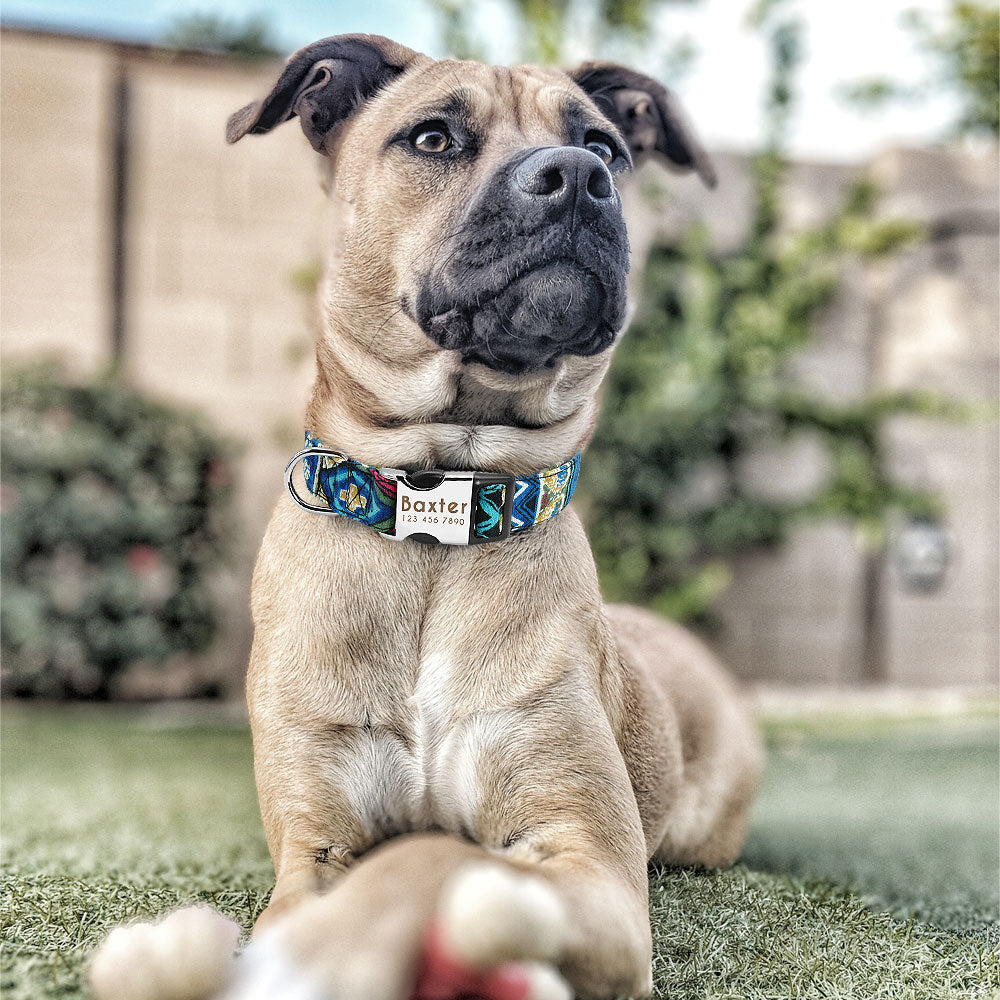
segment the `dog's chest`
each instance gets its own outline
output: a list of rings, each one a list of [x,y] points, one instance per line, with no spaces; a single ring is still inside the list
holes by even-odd
[[[484,761],[501,758],[517,723],[513,707],[545,683],[546,664],[556,661],[553,629],[539,625],[542,599],[533,592],[531,568],[512,566],[508,550],[450,552],[399,543],[387,551],[382,541],[366,564],[380,569],[379,586],[335,588],[335,606],[321,620],[337,623],[335,630],[314,639],[317,658],[327,666],[310,677],[307,697],[318,697],[317,714],[335,734],[336,752],[328,756],[327,777],[345,796],[371,844],[406,831],[438,829],[469,835],[476,833],[485,802]]]
[[[452,656],[442,651],[421,656],[412,690],[394,705],[383,705],[379,716],[357,729],[337,761],[335,779],[344,790],[362,826],[373,842],[404,832],[439,828],[467,834],[475,828],[479,801],[477,761],[482,748],[493,735],[488,713],[459,714],[456,709],[460,679]]]

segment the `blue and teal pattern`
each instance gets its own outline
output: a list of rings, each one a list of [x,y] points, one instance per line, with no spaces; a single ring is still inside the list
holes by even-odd
[[[396,497],[397,491],[396,483],[386,477],[377,469],[340,454],[328,455],[308,455],[303,458],[303,472],[308,489],[326,504],[332,511],[360,522],[382,533],[392,533],[395,528]],[[306,448],[323,448],[319,439],[306,432]]]
[[[525,479],[519,479],[515,481],[512,515],[512,531],[522,531],[534,525],[537,511],[540,488],[540,477],[533,477]]]
[[[382,533],[394,534],[397,484],[375,467],[366,465],[340,453],[307,455],[301,457],[307,488],[333,512],[360,522]],[[569,503],[575,489],[582,455],[578,452],[572,459],[562,465],[531,476],[513,479],[510,533],[523,531],[556,515]],[[477,486],[474,496],[475,509],[473,531],[476,539],[487,541],[504,537],[506,527],[503,520],[508,484],[491,482]],[[326,448],[319,439],[307,431],[305,437],[306,448]]]
[[[575,486],[577,469],[575,461],[556,468],[544,471],[538,475],[539,487],[538,503],[534,520],[536,524],[549,519],[559,513],[567,504]]]
[[[475,499],[476,505],[474,529],[476,537],[484,539],[492,539],[501,538],[503,531],[502,517],[505,503],[507,486],[503,483],[492,483],[478,488]]]

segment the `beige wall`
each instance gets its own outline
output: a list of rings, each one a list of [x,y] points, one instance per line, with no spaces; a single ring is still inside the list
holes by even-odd
[[[3,32],[0,65],[2,144],[0,183],[3,235],[0,293],[5,348],[60,352],[84,370],[108,358],[108,304],[105,292],[108,197],[105,167],[106,95],[109,85],[109,57],[97,46],[72,45],[45,38],[28,38]]]
[[[228,147],[222,137],[227,115],[261,93],[276,68],[160,53],[96,42],[4,30],[0,38],[3,75],[2,296],[0,311],[4,360],[41,353],[59,354],[73,370],[89,371],[110,361],[110,216],[114,87],[123,64],[131,88],[125,368],[133,383],[158,395],[199,409],[243,445],[233,570],[221,573],[215,585],[227,609],[225,634],[215,650],[194,667],[238,688],[250,643],[247,597],[253,556],[281,484],[283,465],[301,440],[302,413],[312,377],[311,303],[295,282],[297,271],[314,268],[319,256],[323,201],[314,155],[296,127]]]
[[[228,615],[224,641],[196,667],[240,684],[250,637],[246,598],[253,555],[281,483],[282,466],[300,440],[302,412],[312,373],[310,304],[296,284],[296,272],[311,269],[320,254],[323,208],[314,154],[293,126],[227,148],[221,138],[227,114],[261,92],[273,68],[4,30],[2,37],[2,321],[4,358],[58,351],[75,370],[90,371],[110,360],[110,143],[114,124],[113,87],[123,64],[132,93],[125,367],[137,386],[198,408],[244,444],[234,567],[217,581]],[[933,386],[955,394],[997,398],[997,241],[995,233],[965,236],[907,254],[874,284],[872,275],[856,275],[810,351],[799,360],[799,376],[843,399],[870,386]],[[903,473],[944,493],[956,542],[957,558],[944,590],[930,597],[905,595],[890,568],[881,593],[886,623],[886,665],[890,679],[918,683],[995,683],[997,671],[997,437],[995,425],[952,427],[908,422],[892,429],[893,454]],[[855,682],[860,679],[863,555],[850,529],[834,524],[801,528],[782,552],[741,558],[723,605],[722,651],[743,676],[777,680]],[[929,220],[967,210],[996,215],[995,155],[889,154],[875,164],[894,210]],[[738,238],[748,210],[746,164],[737,157],[720,157],[720,191],[708,197],[694,183],[678,182],[659,224],[669,234],[694,214],[707,219],[722,244]],[[793,175],[791,203],[799,220],[815,219],[830,208],[852,172],[843,166],[803,165]],[[775,468],[790,488],[817,475],[807,445],[795,455],[762,456],[748,475],[771,482]],[[648,217],[635,234],[639,246],[653,234]],[[877,322],[876,291],[884,297]]]
[[[889,427],[885,442],[890,464],[902,481],[937,492],[943,499],[953,547],[952,563],[942,588],[932,595],[907,592],[891,558],[885,562],[877,597],[883,625],[881,668],[885,679],[903,684],[998,684],[1000,614],[998,599],[999,458],[997,421],[988,416],[1000,394],[1000,314],[998,310],[998,224],[997,149],[977,152],[899,151],[885,153],[867,167],[883,191],[880,212],[924,222],[932,239],[878,267],[851,272],[813,342],[795,361],[793,376],[834,400],[846,401],[872,390],[931,389],[954,399],[980,401],[984,416],[963,424],[897,418]],[[798,528],[780,552],[751,554],[736,561],[733,583],[721,602],[723,628],[716,641],[724,655],[748,677],[836,684],[864,682],[864,583],[867,553],[859,537],[845,524],[829,523]],[[685,189],[685,213],[676,208],[665,216],[662,229],[668,236],[696,214],[707,219],[720,245],[736,240],[746,222],[746,169],[741,161],[722,157],[720,189],[728,192],[718,206],[693,187]],[[791,225],[814,222],[832,209],[858,168],[799,163],[790,176]],[[747,474],[766,490],[789,493],[823,477],[824,468],[805,440],[760,458]]]
[[[918,152],[886,155],[875,163],[875,174],[888,193],[885,209],[923,220],[938,237],[893,263],[886,290],[879,384],[892,389],[928,387],[953,397],[995,402],[1000,395],[1000,316],[998,312],[998,224],[997,161],[995,152],[979,156]],[[890,436],[899,475],[942,491],[955,544],[955,567],[941,592],[929,599],[906,594],[893,577],[887,590],[889,658],[893,675],[919,684],[951,679],[996,683],[1000,656],[998,644],[998,525],[1000,521],[1000,442],[995,421],[985,418],[963,425],[898,420]],[[957,228],[953,238],[940,235],[943,224]]]

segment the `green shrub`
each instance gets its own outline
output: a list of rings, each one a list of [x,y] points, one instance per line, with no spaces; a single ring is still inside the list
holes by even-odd
[[[784,246],[749,246],[734,254],[713,254],[696,231],[680,248],[657,248],[648,264],[648,306],[621,343],[606,383],[602,420],[588,451],[587,473],[579,490],[589,510],[589,531],[606,598],[642,603],[679,620],[703,620],[730,578],[729,564],[739,552],[779,543],[790,525],[803,519],[837,518],[854,523],[873,544],[882,544],[885,515],[899,510],[915,517],[938,514],[934,498],[890,478],[881,439],[885,418],[898,413],[948,415],[950,407],[930,393],[876,393],[842,405],[786,379],[785,363],[810,337],[813,323],[837,286],[842,225],[867,219],[867,196],[857,214],[852,203],[827,226],[786,242]],[[772,452],[786,442],[806,443],[821,456],[826,476],[811,489],[796,488],[789,499],[746,480],[745,471],[758,452]],[[872,231],[887,225],[865,221]]]
[[[217,622],[207,578],[223,557],[231,493],[231,446],[190,414],[146,399],[110,375],[85,384],[70,381],[54,367],[37,366],[5,372],[2,387],[2,447],[0,464],[2,524],[0,632],[4,693],[23,695],[107,697],[111,677],[135,661],[160,662],[174,654],[204,650],[215,636]]]
[[[805,517],[842,519],[856,524],[873,544],[881,544],[886,515],[900,510],[917,517],[939,513],[935,499],[891,479],[881,441],[884,421],[893,414],[951,415],[957,410],[929,393],[874,393],[843,405],[788,379],[788,362],[810,342],[819,318],[839,287],[849,263],[886,257],[922,238],[921,228],[904,220],[876,218],[876,188],[860,180],[828,221],[811,229],[790,233],[782,224],[786,163],[781,151],[793,96],[792,79],[801,54],[800,24],[781,15],[781,3],[761,6],[773,65],[767,100],[768,135],[764,150],[752,159],[753,213],[748,233],[738,248],[724,253],[713,250],[703,229],[695,226],[677,246],[656,248],[648,261],[643,311],[619,347],[607,381],[600,425],[589,449],[580,494],[589,511],[589,531],[606,598],[638,602],[680,620],[705,620],[730,578],[729,564],[741,551],[779,543],[790,524]],[[809,495],[785,501],[764,497],[747,488],[741,472],[755,455],[792,439],[807,441],[822,454],[829,474]]]

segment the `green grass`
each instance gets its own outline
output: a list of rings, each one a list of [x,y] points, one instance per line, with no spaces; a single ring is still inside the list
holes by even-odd
[[[931,924],[952,933],[982,936],[994,945],[1000,942],[1000,741],[995,720],[943,719],[933,722],[895,722],[847,728],[836,722],[810,735],[806,727],[769,727],[769,765],[763,793],[757,803],[744,859],[752,868],[824,880],[856,892],[871,909],[890,911],[896,918]]]
[[[1000,958],[997,929],[1000,852],[997,729],[988,718],[946,721],[782,724],[769,725],[770,763],[742,865],[722,873],[652,869],[651,907],[656,945],[656,996],[674,1000],[812,998],[932,1000],[1000,995]],[[267,898],[272,876],[256,808],[246,728],[218,723],[164,725],[163,713],[17,706],[4,709],[2,811],[5,849],[2,912],[4,948],[0,987],[6,1000],[86,996],[82,972],[85,956],[111,927],[132,917],[153,915],[193,898],[209,902],[249,926]]]

